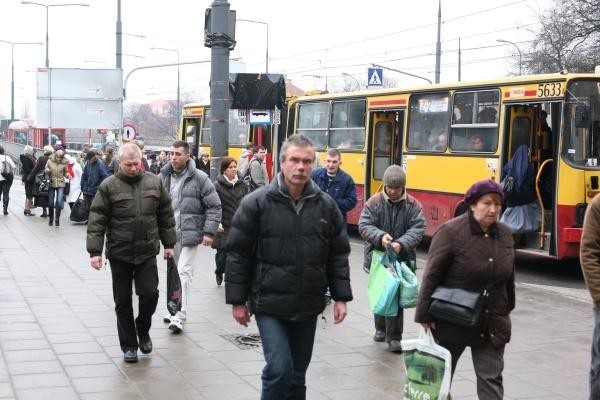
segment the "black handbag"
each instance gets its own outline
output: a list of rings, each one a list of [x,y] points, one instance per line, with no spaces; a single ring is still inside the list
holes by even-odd
[[[435,319],[463,327],[472,327],[479,326],[482,321],[482,312],[489,296],[495,269],[496,255],[496,237],[493,240],[493,258],[491,272],[486,289],[480,292],[470,291],[465,289],[442,286],[437,286],[431,296],[432,300],[428,311]]]
[[[70,220],[74,222],[79,222],[79,223],[87,221],[89,217],[89,209],[85,200],[81,198],[81,193],[78,198],[75,202],[71,211],[70,216]]]
[[[478,325],[479,323],[484,303],[484,298],[488,296],[486,291],[480,293],[458,288],[452,288],[438,285],[431,296],[432,300],[429,310],[429,314],[433,316],[436,320],[440,320],[464,327],[473,327]]]

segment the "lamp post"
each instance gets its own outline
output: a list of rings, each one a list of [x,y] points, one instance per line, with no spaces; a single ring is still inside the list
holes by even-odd
[[[324,76],[316,74],[305,74],[301,76],[307,77],[311,77],[319,79],[325,79],[325,92],[328,92],[328,76],[326,75]]]
[[[347,73],[343,72],[340,74],[345,77],[348,77],[352,79],[356,82],[357,86],[357,90],[360,90],[360,86],[361,86],[358,80],[358,79],[351,75]]]
[[[236,19],[236,21],[239,21],[253,23],[262,24],[266,26],[266,50],[265,63],[266,73],[268,73],[269,55],[269,26],[267,22],[245,19]]]
[[[502,39],[497,39],[496,41],[500,43],[504,43],[512,45],[516,48],[519,54],[519,76],[523,75],[522,74],[522,54],[520,49],[518,45],[515,43],[514,42]]]
[[[72,3],[50,4],[45,4],[29,1],[21,1],[21,4],[26,5],[34,5],[38,6],[45,7],[46,11],[46,52],[45,67],[49,70],[47,71],[48,75],[48,145],[52,145],[52,119],[51,86],[51,73],[49,59],[49,11],[48,13],[50,7],[67,7],[72,6],[89,7],[89,4],[83,3]]]
[[[165,51],[176,52],[177,56],[177,88],[176,111],[176,122],[177,130],[179,130],[180,118],[180,58],[178,49],[174,49],[158,47],[152,47],[151,50],[158,50]]]
[[[49,59],[49,33],[48,35],[49,20],[48,11],[50,7],[65,7],[72,6],[89,7],[89,4],[83,3],[73,3],[51,4],[44,4],[35,2],[27,1],[21,1],[21,4],[26,5],[35,5],[45,7],[46,11],[46,57],[45,64],[46,68],[50,68]]]
[[[6,43],[11,45],[11,120],[15,120],[14,111],[14,45],[43,45],[43,43],[35,42],[15,42],[0,40],[0,42]]]

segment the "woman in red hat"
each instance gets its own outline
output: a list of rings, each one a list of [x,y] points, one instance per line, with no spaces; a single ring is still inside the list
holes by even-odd
[[[490,179],[476,182],[466,192],[464,201],[467,206],[467,212],[443,224],[432,239],[415,314],[415,321],[421,323],[423,327],[431,330],[438,343],[450,351],[452,358],[452,374],[454,374],[458,360],[466,347],[470,347],[477,380],[477,391],[479,399],[491,400],[503,398],[502,372],[504,365],[503,357],[505,345],[510,341],[511,325],[509,314],[515,307],[514,258],[513,241],[510,229],[498,221],[504,196],[502,186]],[[481,293],[486,289],[490,294],[484,300],[484,310],[478,324],[472,327],[465,327],[435,319],[429,312],[432,300],[431,296],[438,285]]]

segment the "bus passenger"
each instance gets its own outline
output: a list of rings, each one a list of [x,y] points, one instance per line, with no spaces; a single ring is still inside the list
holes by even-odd
[[[320,187],[322,191],[329,194],[335,201],[342,214],[345,223],[347,220],[347,212],[353,209],[357,202],[355,183],[350,175],[340,169],[342,163],[341,158],[341,153],[336,149],[331,149],[327,152],[326,159],[326,166],[323,168],[315,169],[312,173],[312,178],[316,184]]]
[[[406,192],[406,178],[405,171],[399,165],[390,165],[383,174],[383,191],[374,195],[366,202],[360,217],[358,229],[361,236],[365,241],[364,269],[369,272],[373,250],[386,250],[390,245],[398,256],[399,261],[406,261],[410,266],[415,265],[416,257],[415,249],[422,239],[426,225],[421,203]],[[387,341],[389,350],[395,353],[402,353],[401,343],[403,331],[403,309],[399,308],[398,315],[394,317],[388,317],[374,316],[375,328],[374,341],[379,342]]]
[[[437,143],[433,148],[434,151],[445,151],[447,147],[448,138],[446,132],[442,131],[439,135],[438,137],[438,141]]]
[[[389,156],[391,153],[392,143],[392,135],[391,124],[387,123],[378,123],[375,134],[375,146],[374,150],[375,156]]]
[[[483,151],[484,144],[482,139],[480,135],[478,134],[474,134],[476,135],[471,136],[469,144],[469,150],[474,151]]]
[[[502,179],[509,177],[514,180],[514,185],[510,192],[505,193],[506,203],[507,207],[502,215],[500,221],[507,225],[514,234],[538,231],[541,224],[542,212],[537,201],[535,189],[535,171],[533,166],[529,160],[529,150],[527,145],[522,144],[518,147],[510,161],[504,166]]]

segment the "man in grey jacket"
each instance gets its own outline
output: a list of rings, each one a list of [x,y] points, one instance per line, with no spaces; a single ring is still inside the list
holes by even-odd
[[[421,204],[413,197],[406,193],[406,176],[404,171],[399,165],[391,165],[385,171],[383,177],[383,191],[372,196],[366,203],[359,220],[359,232],[365,242],[364,268],[367,272],[370,268],[373,250],[384,250],[391,246],[399,259],[413,265],[416,258],[415,249],[422,239],[426,226]],[[402,353],[401,342],[403,330],[403,311],[401,307],[397,317],[384,317],[375,315],[375,331],[374,340],[378,342],[387,341],[390,351],[397,353]]]
[[[161,170],[160,176],[163,183],[170,194],[175,217],[177,236],[177,243],[175,247],[175,257],[182,285],[182,309],[173,316],[169,315],[165,316],[164,321],[169,323],[169,329],[176,333],[181,332],[187,317],[189,296],[193,274],[194,264],[197,258],[198,245],[211,246],[221,220],[221,203],[213,184],[205,173],[195,168],[195,163],[190,157],[190,151],[189,144],[184,141],[175,141],[171,147],[170,154],[170,161]]]

